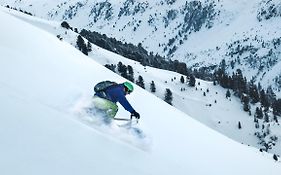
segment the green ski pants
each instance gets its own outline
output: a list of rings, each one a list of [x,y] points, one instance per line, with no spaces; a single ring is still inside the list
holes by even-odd
[[[98,97],[99,96],[94,96],[92,101],[95,108],[100,111],[104,112],[108,117],[114,118],[116,116],[118,109],[118,108],[117,104],[110,101],[106,99]]]

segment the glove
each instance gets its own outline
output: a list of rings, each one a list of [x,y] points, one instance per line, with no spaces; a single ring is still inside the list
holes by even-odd
[[[134,111],[132,112],[131,113],[131,117],[135,117],[136,119],[140,119],[140,114],[138,112]]]

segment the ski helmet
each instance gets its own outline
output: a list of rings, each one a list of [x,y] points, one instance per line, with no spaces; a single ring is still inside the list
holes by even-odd
[[[130,93],[133,92],[134,88],[132,84],[129,82],[125,82],[123,83],[126,88],[127,88]]]

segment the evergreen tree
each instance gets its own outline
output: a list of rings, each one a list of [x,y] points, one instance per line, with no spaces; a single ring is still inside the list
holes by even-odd
[[[219,66],[223,73],[224,72],[226,71],[226,63],[225,59],[223,59],[220,64]]]
[[[61,24],[61,26],[67,29],[70,29],[71,28],[69,24],[65,21],[64,20]]]
[[[269,117],[268,112],[265,111],[264,114],[264,121],[268,123],[269,121]]]
[[[251,100],[252,103],[256,103],[260,101],[260,99],[257,86],[252,82],[250,82],[249,87],[249,96]]]
[[[191,74],[189,80],[189,86],[194,87],[196,82],[196,80],[194,76],[194,75]]]
[[[114,72],[115,72],[116,67],[117,66],[112,64],[110,65],[111,64],[106,64],[105,67],[109,69]]]
[[[238,125],[238,129],[242,129],[241,122],[239,120]]]
[[[272,105],[273,110],[273,114],[276,116],[281,116],[281,99],[278,99],[274,101]]]
[[[90,42],[88,40],[87,45],[87,51],[90,52],[92,51],[92,46]]]
[[[224,74],[222,74],[220,81],[220,85],[224,88],[231,88],[230,83],[230,79],[228,75]]]
[[[80,36],[82,35],[79,35],[78,34],[77,39],[76,43],[79,49],[80,49],[80,48],[84,43],[85,45],[85,43],[82,37]]]
[[[263,114],[262,109],[261,110],[258,106],[256,109],[255,117],[259,119],[262,119],[263,118]]]
[[[273,159],[276,161],[278,161],[278,157],[275,153],[273,156]]]
[[[227,79],[226,68],[226,64],[225,59],[223,59],[220,64],[218,70],[214,73],[215,75],[215,80],[217,80],[221,86],[225,88],[230,88],[228,87],[227,86]]]
[[[120,73],[124,70],[123,67],[124,66],[122,62],[118,62],[117,67],[118,72]]]
[[[243,104],[243,110],[246,112],[248,112],[250,109],[249,103],[245,102]]]
[[[218,85],[217,84],[216,80],[214,80],[213,83],[214,86]]]
[[[255,124],[255,128],[257,129],[261,126],[259,126],[259,122],[257,118],[256,117],[255,115],[254,120]]]
[[[232,97],[231,96],[231,92],[230,94],[229,88],[226,93],[226,98]]]
[[[276,115],[274,115],[273,118],[276,123],[278,123],[278,119]]]
[[[119,62],[117,66],[117,69],[121,76],[127,79],[128,79],[127,67],[125,64],[124,66],[122,62]]]
[[[243,75],[241,69],[237,69],[236,72],[236,74],[233,74],[232,78],[233,84],[233,89],[236,95],[238,95],[240,98],[243,93],[247,93],[247,89],[246,80],[247,82],[246,78],[243,78]]]
[[[173,98],[171,90],[167,88],[165,93],[165,97],[164,101],[171,105],[172,105],[172,102]]]
[[[187,67],[185,63],[180,62],[177,60],[175,60],[174,63],[174,68],[176,71],[177,72],[181,74],[186,75],[188,71],[187,72]]]
[[[137,82],[136,80],[136,84],[143,88],[144,90],[145,88],[144,81],[142,76],[139,76]]]
[[[260,98],[262,106],[267,110],[268,110],[269,106],[270,106],[268,98],[266,95],[264,90],[262,89],[260,93]]]
[[[241,87],[242,94],[243,93],[248,94],[249,92],[249,91],[247,83],[247,79],[248,78],[244,77],[242,83],[243,83]]]
[[[155,93],[156,91],[156,89],[154,81],[152,81],[150,85],[150,88],[151,92]]]
[[[243,110],[247,112],[250,110],[249,101],[250,101],[248,96],[243,96],[242,100],[243,104]]]
[[[124,66],[121,73],[120,74],[121,76],[127,79],[128,79],[127,67],[124,65]]]
[[[262,89],[262,87],[259,81],[258,86],[258,90],[261,91]]]
[[[88,50],[86,45],[82,37],[80,36],[82,35],[78,35],[76,43],[79,50],[86,55],[88,55]]]
[[[236,95],[238,93],[239,85],[239,78],[237,74],[237,72],[235,73],[233,73],[232,78],[233,85],[232,88]]]
[[[266,94],[269,104],[269,105],[273,104],[273,103],[275,100],[276,99],[276,95],[273,90],[271,86],[270,85],[267,89]]]
[[[184,78],[185,77],[181,76],[180,81],[182,83],[184,83]]]
[[[128,65],[127,67],[128,73],[128,80],[131,80],[129,81],[134,82],[134,72],[132,66]]]

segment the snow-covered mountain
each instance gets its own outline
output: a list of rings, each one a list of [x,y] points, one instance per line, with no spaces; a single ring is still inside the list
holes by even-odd
[[[21,9],[43,18],[60,21],[65,20],[74,26],[92,30],[99,32],[126,42],[136,44],[140,43],[148,50],[170,58],[183,61],[187,63],[188,67],[199,68],[204,68],[208,73],[220,64],[222,60],[225,60],[227,70],[230,76],[240,68],[248,80],[253,79],[256,83],[260,83],[265,89],[270,85],[280,98],[281,85],[280,81],[281,73],[279,69],[280,65],[281,12],[280,8],[281,4],[278,0],[197,0],[167,0],[155,1],[133,0],[98,0],[94,1],[84,0],[71,0],[67,1],[63,0],[50,1],[22,0],[2,0],[1,4]]]
[[[134,73],[133,78],[136,80],[138,76],[142,76],[144,80],[144,87],[149,91],[152,80],[156,85],[156,92],[153,93],[160,98],[163,99],[167,89],[171,90],[173,98],[172,102],[173,106],[191,116],[197,120],[231,138],[241,143],[247,144],[272,153],[280,155],[281,151],[280,148],[280,128],[278,118],[275,118],[271,113],[267,114],[268,117],[257,119],[255,110],[258,104],[256,105],[252,105],[250,111],[253,115],[249,115],[242,110],[242,106],[239,99],[234,96],[233,98],[225,98],[226,90],[220,87],[214,85],[210,82],[206,82],[198,79],[195,87],[193,88],[181,82],[182,75],[176,73],[148,67],[127,59],[123,57],[104,50],[92,44],[92,51],[87,55],[103,65],[107,64],[116,65],[121,61],[124,65],[122,66],[131,65]],[[76,40],[78,34],[70,30],[61,27],[60,23],[46,21],[23,14],[13,10],[2,9],[27,22],[51,33],[52,33],[60,39],[68,42],[75,47],[77,47]]]
[[[152,80],[155,82],[157,91],[156,90],[155,95],[163,99],[166,89],[169,88],[173,94],[173,105],[177,108],[201,122],[210,127],[239,142],[256,147],[263,150],[266,150],[272,153],[280,155],[281,150],[280,149],[280,127],[278,121],[271,114],[267,114],[266,118],[257,120],[254,116],[250,116],[246,113],[242,111],[242,107],[239,100],[234,97],[230,99],[225,99],[226,90],[219,87],[215,86],[210,82],[206,82],[199,80],[195,88],[191,88],[184,84],[180,83],[181,75],[179,74],[146,67],[115,54],[113,54],[93,45],[93,51],[88,55],[93,59],[103,65],[108,64],[117,64],[121,61],[127,65],[132,65],[135,72],[135,80],[139,75],[144,76],[145,86],[148,91]],[[76,39],[78,35],[77,33],[61,28],[60,23],[47,21],[26,15],[13,10],[3,9],[9,13],[55,35],[76,47]],[[250,108],[251,113],[256,115],[255,105]]]
[[[118,127],[104,126],[97,126],[89,121],[84,121],[83,107],[87,106],[92,93],[92,85],[104,79],[113,79],[119,82],[125,81],[124,79],[108,70],[93,60],[87,57],[66,42],[58,40],[55,36],[45,31],[7,13],[1,7],[0,14],[0,20],[2,25],[0,35],[0,50],[1,54],[0,63],[0,102],[1,106],[0,117],[0,136],[1,140],[0,149],[0,174],[113,174],[184,174],[188,173],[195,174],[269,174],[276,175],[280,173],[281,169],[280,163],[273,160],[271,155],[260,152],[256,149],[236,142],[203,125],[139,87],[135,86],[135,90],[128,99],[141,114],[141,119],[138,127],[143,130],[149,140],[135,138]],[[100,49],[101,53],[114,61],[116,55]],[[124,117],[129,114],[121,108],[117,117]],[[29,22],[40,23],[43,28],[45,21],[34,20]]]

